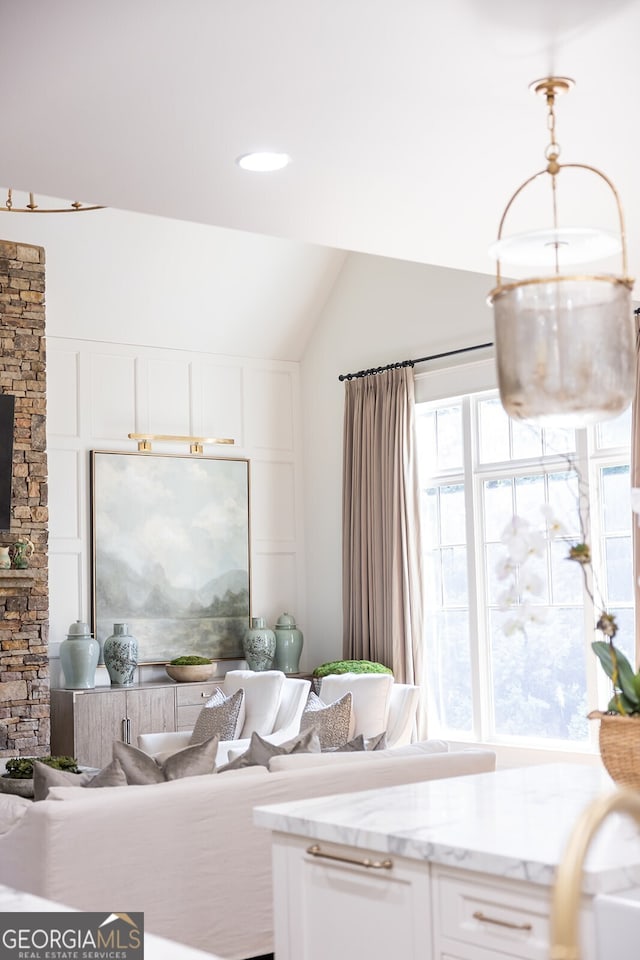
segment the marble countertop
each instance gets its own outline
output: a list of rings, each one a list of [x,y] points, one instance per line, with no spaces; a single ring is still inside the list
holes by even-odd
[[[331,842],[550,886],[567,841],[581,812],[596,797],[616,789],[608,774],[600,767],[560,763],[511,769],[259,807],[254,810],[254,821],[258,826],[319,841]],[[618,814],[610,816],[601,826],[592,843],[584,866],[583,889],[586,893],[609,893],[640,885],[640,834],[631,818]]]
[[[144,937],[144,952],[145,960],[223,960],[216,955],[203,951],[145,932]],[[52,901],[23,892],[14,889],[0,884],[0,913],[17,912],[31,913],[40,912],[76,912],[72,908],[64,906]]]

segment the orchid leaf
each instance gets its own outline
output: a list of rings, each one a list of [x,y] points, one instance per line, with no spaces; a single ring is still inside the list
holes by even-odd
[[[622,652],[606,641],[594,641],[591,648],[599,659],[606,674],[613,682],[615,687],[620,689],[625,698],[631,705],[631,710],[638,710],[640,706],[640,695],[636,686],[636,676],[628,660]]]
[[[607,706],[607,712],[612,713],[620,713],[619,706],[620,705],[627,715],[630,714],[634,714],[639,712],[639,708],[635,706],[621,693],[619,693],[612,697]]]

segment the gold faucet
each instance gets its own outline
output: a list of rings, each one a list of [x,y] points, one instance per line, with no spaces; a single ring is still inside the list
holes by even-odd
[[[640,828],[640,792],[626,787],[599,798],[587,807],[580,817],[572,832],[557,871],[551,906],[551,941],[550,960],[579,960],[580,956],[578,939],[579,913],[581,894],[583,866],[591,841],[604,820],[612,813],[626,813],[632,816]]]

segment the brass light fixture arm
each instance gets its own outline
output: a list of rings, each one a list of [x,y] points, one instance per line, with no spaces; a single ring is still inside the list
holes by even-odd
[[[548,110],[547,117],[547,127],[551,138],[545,149],[546,168],[530,177],[519,186],[508,202],[500,220],[498,235],[498,243],[502,238],[503,227],[508,213],[516,199],[524,189],[545,172],[552,177],[553,226],[557,230],[557,211],[556,178],[561,169],[583,169],[600,177],[610,189],[616,202],[622,250],[622,281],[628,285],[632,283],[628,276],[628,263],[624,217],[619,196],[614,184],[602,171],[589,165],[576,163],[561,164],[557,161],[562,150],[556,138],[556,118],[554,109],[556,97],[570,91],[574,85],[574,81],[566,77],[551,76],[534,82],[529,86],[532,92],[545,97]],[[489,296],[489,302],[504,289],[501,280],[501,265],[499,257],[496,257],[496,287]],[[556,249],[556,275],[560,274]]]
[[[192,436],[152,434],[134,433],[129,433],[128,438],[138,441],[138,452],[151,452],[152,448],[151,444],[155,441],[164,442],[187,443],[190,447],[190,453],[195,454],[203,454],[203,444],[234,445],[235,440],[230,438],[219,438]]]
[[[590,165],[577,163],[570,163],[558,165],[558,171],[565,169],[582,169],[597,175],[607,184],[613,194],[617,208],[619,228],[622,248],[622,280],[630,282],[628,275],[628,264],[624,215],[618,192],[613,183],[602,171]],[[506,218],[514,202],[524,189],[539,177],[550,171],[546,168],[537,172],[521,184],[510,198],[505,208],[500,221],[498,233],[498,241],[502,239],[502,232]],[[502,289],[501,276],[501,266],[499,256],[496,260],[496,287],[490,296],[497,294]],[[556,174],[550,174],[555,178]]]
[[[27,213],[56,213],[83,212],[95,210],[106,209],[101,205],[86,205],[76,201],[64,208],[45,208],[39,207],[35,201],[34,192],[29,192],[29,201],[25,207],[15,207],[13,203],[13,188],[7,189],[7,196],[4,205],[0,205],[0,212]]]

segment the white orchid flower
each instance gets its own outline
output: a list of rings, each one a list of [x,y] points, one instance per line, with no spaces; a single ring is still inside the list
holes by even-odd
[[[544,593],[545,583],[541,577],[534,571],[530,570],[526,570],[522,572],[520,582],[522,591],[530,594],[534,596],[540,596]]]
[[[546,521],[548,532],[550,539],[555,539],[560,536],[565,536],[569,533],[563,523],[557,518],[551,505],[546,503],[541,506],[541,511]],[[640,509],[640,500],[639,502],[639,511]]]
[[[504,591],[498,595],[497,599],[500,611],[505,611],[518,604],[518,599],[519,599],[515,584],[514,582]]]
[[[498,580],[502,581],[508,578],[514,574],[517,566],[507,556],[498,561],[495,567],[495,572]]]
[[[525,626],[523,621],[518,618],[511,618],[506,620],[503,627],[503,632],[506,637],[513,637],[517,632],[525,633]]]

